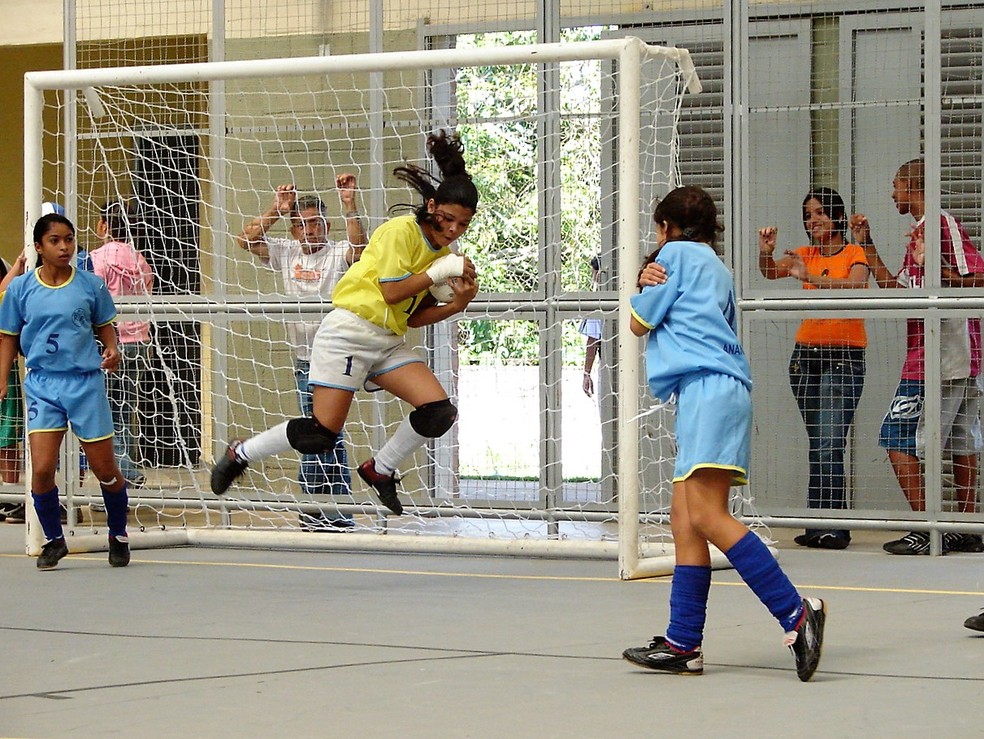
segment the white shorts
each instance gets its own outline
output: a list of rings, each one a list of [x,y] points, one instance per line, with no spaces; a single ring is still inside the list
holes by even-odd
[[[344,309],[334,309],[323,320],[316,333],[312,349],[309,385],[320,386],[355,391],[364,386],[368,390],[382,389],[370,382],[373,378],[410,363],[423,361],[417,353],[405,346],[405,337],[378,326]]]
[[[943,381],[941,387],[941,413],[940,434],[943,447],[953,455],[963,456],[974,455],[982,449],[982,438],[980,418],[981,391],[978,378],[967,378],[963,379]],[[921,459],[925,458],[926,441],[925,412],[920,414],[915,436],[917,456]]]

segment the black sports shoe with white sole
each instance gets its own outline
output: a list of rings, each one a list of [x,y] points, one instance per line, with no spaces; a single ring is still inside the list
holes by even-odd
[[[114,567],[125,567],[130,563],[131,555],[128,543],[128,537],[124,536],[109,536],[109,551],[108,560],[110,565]]]
[[[43,545],[42,550],[36,562],[37,568],[41,570],[47,570],[55,568],[61,559],[65,557],[69,552],[67,545],[64,538],[59,538],[49,541]]]
[[[797,627],[792,631],[786,633],[784,643],[794,655],[799,679],[804,682],[809,681],[817,669],[821,656],[826,613],[826,605],[823,600],[816,598],[803,598],[803,614]]]
[[[930,535],[926,532],[910,532],[899,539],[888,542],[883,545],[883,550],[891,554],[900,555],[928,555],[930,547]]]
[[[964,627],[975,631],[984,632],[984,612],[977,615],[967,618],[964,623]]]
[[[403,506],[396,491],[396,484],[400,480],[394,475],[385,475],[378,472],[375,467],[374,459],[372,457],[357,468],[358,474],[367,484],[374,488],[381,503],[392,512],[397,515],[403,515]]]
[[[242,443],[242,440],[234,440],[228,447],[225,454],[218,460],[211,473],[210,483],[212,492],[217,495],[223,495],[235,480],[240,477],[248,466],[248,462],[241,460],[235,452]]]
[[[662,636],[654,636],[651,643],[647,646],[626,649],[623,653],[623,658],[634,664],[648,669],[675,674],[692,675],[699,675],[703,673],[703,656],[700,648],[685,652],[681,652],[670,646]]]

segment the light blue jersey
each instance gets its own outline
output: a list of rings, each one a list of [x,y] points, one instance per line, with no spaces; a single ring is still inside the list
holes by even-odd
[[[732,275],[709,245],[692,242],[675,241],[664,244],[656,259],[667,271],[667,283],[647,288],[631,298],[631,310],[636,319],[650,330],[646,352],[646,362],[649,385],[653,396],[664,400],[679,392],[680,384],[698,372],[713,372],[733,377],[750,389],[752,384],[749,364],[737,336],[737,318]]]
[[[93,273],[74,270],[68,281],[58,286],[47,285],[40,279],[40,269],[16,278],[9,287],[0,306],[0,332],[20,337],[20,343],[28,369],[55,372],[88,372],[100,369],[102,360],[93,329],[113,322],[116,317],[115,305],[104,281]]]

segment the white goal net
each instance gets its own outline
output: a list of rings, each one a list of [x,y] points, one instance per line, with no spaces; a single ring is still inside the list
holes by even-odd
[[[641,258],[650,248],[653,201],[676,184],[676,124],[682,98],[700,90],[687,51],[645,45],[636,39],[513,46],[486,46],[479,35],[457,49],[30,73],[25,78],[25,198],[27,235],[45,202],[59,202],[76,225],[82,249],[102,245],[96,226],[105,203],[120,201],[128,213],[129,236],[155,273],[152,295],[118,298],[120,319],[150,321],[151,335],[121,379],[131,387],[117,424],[143,485],[130,487],[132,546],[182,543],[614,556],[622,544],[622,575],[647,574],[646,557],[669,552],[668,513],[672,415],[663,409],[647,413],[648,395],[640,379],[640,345],[617,320],[620,303],[629,300]],[[345,460],[314,486],[295,454],[264,461],[219,499],[208,490],[208,469],[227,443],[300,415],[290,324],[319,321],[331,305],[316,298],[287,297],[280,274],[236,243],[243,226],[269,208],[277,185],[292,183],[300,196],[318,196],[326,204],[330,239],[345,239],[347,216],[335,189],[336,177],[351,172],[358,182],[357,207],[369,233],[412,195],[391,173],[408,161],[424,166],[426,133],[442,128],[458,132],[481,197],[478,214],[458,247],[477,264],[482,292],[464,316],[411,335],[461,411],[455,428],[401,468],[405,516],[388,516],[353,470],[377,450],[408,409],[383,393],[358,393],[345,430]],[[74,458],[62,465],[69,506],[83,513],[70,541],[73,549],[105,546],[98,490],[90,476],[79,481]],[[343,534],[323,535],[340,517],[354,522]],[[267,237],[288,238],[289,223],[275,222]],[[37,545],[38,527],[29,528],[29,548]]]

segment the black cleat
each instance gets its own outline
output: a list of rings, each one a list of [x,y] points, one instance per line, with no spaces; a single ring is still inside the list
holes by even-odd
[[[672,648],[662,636],[654,636],[651,643],[647,646],[626,649],[622,655],[624,659],[636,665],[652,670],[676,674],[691,675],[701,675],[703,671],[703,656],[700,648],[685,652],[681,652]]]
[[[848,539],[831,532],[826,532],[812,535],[802,534],[794,537],[794,542],[798,545],[816,549],[839,550],[846,549],[850,543]]]
[[[888,542],[883,545],[883,550],[891,554],[900,555],[928,555],[930,547],[930,537],[928,533],[924,532],[910,532],[899,539]]]
[[[383,475],[376,471],[373,458],[371,458],[357,468],[359,476],[369,485],[375,489],[381,503],[396,515],[401,515],[403,511],[403,506],[396,491],[396,483],[400,481],[393,475]]]
[[[55,568],[60,560],[66,556],[69,552],[67,545],[64,538],[59,538],[50,541],[43,545],[42,550],[37,560],[37,568],[41,570],[49,570]]]
[[[984,541],[980,535],[972,534],[950,533],[943,533],[943,552],[978,553],[984,552]]]
[[[110,565],[114,567],[125,567],[130,563],[131,555],[128,543],[128,537],[124,536],[109,536],[109,553],[108,560]]]
[[[241,444],[242,440],[234,440],[228,447],[225,454],[220,458],[212,469],[210,482],[212,492],[217,495],[223,495],[235,480],[240,477],[248,466],[248,462],[242,460],[237,456],[236,451]]]
[[[981,632],[984,632],[984,612],[983,612],[965,620],[964,625],[965,628]]]
[[[25,508],[23,504],[16,504],[3,511],[7,523],[25,523]]]
[[[815,598],[803,598],[803,614],[797,627],[792,631],[786,633],[784,643],[794,655],[798,677],[801,681],[806,682],[812,678],[818,666],[821,656],[826,613],[826,606],[823,600]]]

